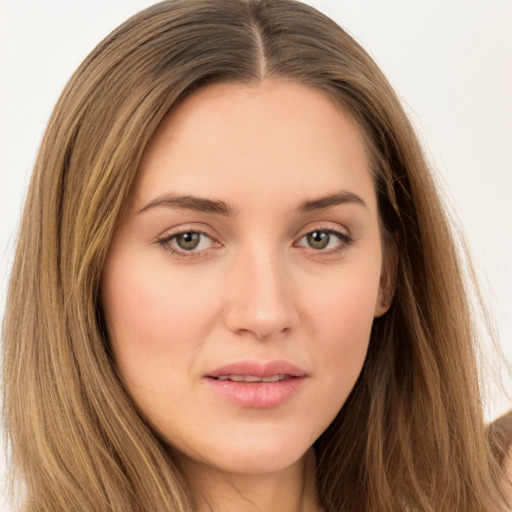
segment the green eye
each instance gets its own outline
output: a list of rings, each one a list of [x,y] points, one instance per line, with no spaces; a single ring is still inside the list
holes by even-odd
[[[306,235],[307,244],[312,248],[318,250],[325,249],[329,244],[332,235],[325,231],[315,231]]]
[[[295,246],[303,247],[324,254],[332,254],[343,250],[349,247],[353,242],[353,238],[349,235],[337,230],[328,228],[326,229],[317,229],[305,234],[296,242]]]
[[[209,252],[212,249],[221,247],[221,244],[212,239],[208,234],[200,231],[182,231],[159,238],[155,241],[165,250],[175,256],[186,257],[190,258],[195,257],[206,256]]]
[[[201,240],[201,234],[196,232],[187,232],[185,233],[181,233],[175,236],[176,245],[181,249],[188,251],[195,249],[199,244]]]

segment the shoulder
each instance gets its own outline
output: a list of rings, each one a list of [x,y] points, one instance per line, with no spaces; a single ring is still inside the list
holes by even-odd
[[[503,485],[505,493],[508,502],[512,507],[512,444],[508,449],[503,460],[502,466],[504,471],[503,478]]]
[[[496,451],[497,459],[500,463],[503,471],[501,477],[501,484],[508,503],[512,508],[512,411],[510,411],[499,418],[489,425],[489,428],[493,437]]]

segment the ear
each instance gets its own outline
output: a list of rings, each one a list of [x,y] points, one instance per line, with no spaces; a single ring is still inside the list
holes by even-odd
[[[379,287],[379,291],[375,307],[374,317],[379,317],[385,314],[389,309],[392,303],[396,290],[399,258],[397,241],[396,239],[398,235],[395,233],[395,239],[386,244],[385,253]]]

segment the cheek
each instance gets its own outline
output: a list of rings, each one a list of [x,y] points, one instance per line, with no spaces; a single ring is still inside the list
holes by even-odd
[[[194,337],[193,333],[198,327],[197,318],[202,310],[205,316],[213,306],[210,295],[203,288],[199,292],[197,283],[191,282],[178,272],[170,276],[160,267],[148,265],[137,265],[117,259],[115,266],[107,267],[104,273],[102,285],[102,302],[113,337],[122,340],[129,339],[150,345],[156,350],[164,350],[172,340],[170,335],[181,338],[189,333],[191,341]]]
[[[116,264],[107,265],[104,271],[102,286],[102,302],[113,353],[126,383],[134,394],[136,389],[166,390],[177,385],[173,377],[189,371],[198,352],[215,317],[215,302],[207,290],[197,282],[191,282],[182,271],[169,275],[161,265],[137,265],[131,259],[114,256],[111,260]]]
[[[336,331],[340,336],[349,338],[353,336],[360,339],[362,333],[369,333],[374,316],[379,293],[380,271],[380,260],[373,263],[371,258],[369,262],[361,261],[346,266],[317,283],[312,282],[308,284],[307,291],[304,295],[304,309],[318,329],[328,331],[334,338]]]
[[[309,325],[312,330],[310,337],[317,342],[311,347],[319,361],[319,365],[328,389],[337,397],[336,407],[341,407],[356,381],[362,368],[366,355],[374,317],[375,305],[378,297],[379,273],[370,269],[365,272],[359,272],[355,268],[349,272],[345,272],[335,285],[331,282],[322,289],[310,286],[308,296],[310,320]]]

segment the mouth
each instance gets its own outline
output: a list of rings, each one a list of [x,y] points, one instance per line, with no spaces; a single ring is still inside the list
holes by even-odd
[[[221,375],[215,378],[216,380],[223,381],[239,382],[254,383],[258,383],[262,382],[266,383],[273,382],[279,382],[287,379],[294,378],[294,377],[287,375],[281,374],[270,376],[260,377],[262,376],[248,375]]]
[[[224,381],[228,380],[238,382],[273,382],[298,377],[306,377],[307,373],[299,367],[287,361],[281,360],[262,362],[251,360],[245,360],[228,364],[210,372],[205,376],[207,377]]]
[[[253,361],[242,361],[222,367],[206,375],[204,380],[208,388],[223,400],[240,407],[256,409],[271,409],[276,408],[289,401],[300,391],[308,377],[307,373],[298,367],[284,361],[277,361],[266,363],[261,363]]]

